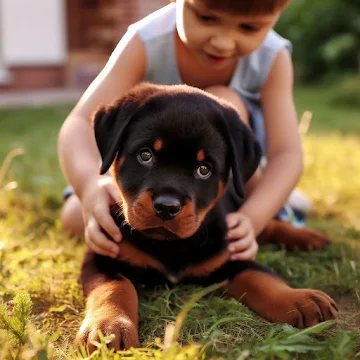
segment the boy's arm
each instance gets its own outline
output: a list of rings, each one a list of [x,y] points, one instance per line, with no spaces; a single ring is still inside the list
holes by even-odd
[[[91,123],[91,118],[96,108],[103,104],[109,103],[119,97],[141,80],[144,76],[146,63],[144,47],[139,37],[133,33],[127,33],[122,39],[114,51],[105,67],[89,87],[64,123],[60,131],[58,141],[58,148],[60,163],[66,178],[73,187],[76,194],[81,199],[84,192],[93,181],[98,181],[99,177],[99,155],[94,137],[93,129]]]
[[[257,236],[265,226],[276,214],[286,201],[301,175],[303,167],[303,159],[300,136],[298,130],[297,118],[293,98],[293,68],[290,55],[287,50],[282,50],[277,56],[272,66],[266,83],[261,92],[262,104],[266,131],[268,163],[259,181],[240,210],[240,212],[250,217]]]
[[[117,246],[104,235],[103,230],[116,241],[121,241],[121,234],[110,214],[110,204],[122,202],[114,183],[106,176],[99,176],[100,167],[98,151],[91,122],[91,118],[97,108],[101,105],[113,102],[117,98],[121,97],[125,92],[129,90],[143,78],[146,66],[145,49],[140,39],[134,32],[128,32],[121,40],[111,56],[106,66],[86,91],[64,123],[60,131],[58,139],[58,150],[60,163],[64,174],[80,200],[85,226],[84,232],[86,242],[91,250],[99,254],[116,257],[119,250]]]

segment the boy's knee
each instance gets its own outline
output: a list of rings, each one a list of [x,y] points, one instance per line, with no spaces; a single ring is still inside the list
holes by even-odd
[[[204,89],[205,91],[210,93],[218,97],[226,100],[232,104],[238,112],[241,119],[246,125],[250,126],[250,119],[249,112],[245,104],[237,92],[228,87],[220,85],[211,86]]]
[[[81,208],[80,202],[76,195],[71,195],[66,201],[62,209],[61,216],[61,222],[64,229],[68,232],[74,235],[80,235],[80,236],[84,234],[84,225]]]

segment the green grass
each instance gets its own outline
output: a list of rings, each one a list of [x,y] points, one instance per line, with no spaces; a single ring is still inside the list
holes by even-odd
[[[17,158],[14,162],[9,175],[20,183],[22,188],[29,190],[45,189],[53,193],[60,193],[62,188],[65,184],[58,164],[57,153],[57,134],[63,121],[71,110],[71,106],[64,106],[62,107],[38,109],[0,110],[0,162],[4,159],[7,153],[18,147],[24,148],[25,152],[24,156]]]
[[[307,110],[311,110],[314,116],[309,134],[336,132],[341,134],[356,135],[360,135],[359,107],[352,107],[338,106],[333,103],[334,91],[337,91],[335,87],[326,88],[325,86],[320,86],[316,87],[302,87],[295,90],[295,95],[297,110],[300,115]]]
[[[201,290],[193,287],[161,288],[142,294],[140,299],[141,335],[142,345],[149,348],[120,354],[117,359],[198,359],[202,358],[211,359],[353,359],[360,350],[360,210],[358,198],[360,193],[360,127],[358,119],[359,109],[330,106],[331,89],[319,88],[301,88],[296,91],[296,102],[300,114],[305,110],[311,110],[314,116],[309,133],[304,137],[305,171],[299,186],[310,196],[314,204],[314,211],[310,219],[311,226],[329,232],[334,244],[322,252],[288,252],[270,247],[261,249],[258,260],[272,268],[295,287],[311,287],[324,290],[336,299],[341,310],[336,325],[326,324],[304,332],[297,331],[290,327],[270,324],[260,319],[238,302],[211,294],[192,302],[193,307],[186,316],[180,337],[180,344],[190,344],[187,348],[176,344],[166,352],[161,351],[165,325],[169,322],[174,322],[194,294]],[[10,150],[19,147],[24,148],[25,154],[14,159],[5,182],[18,181],[18,188],[6,194],[0,190],[0,298],[4,303],[0,309],[0,327],[8,330],[0,330],[0,359],[16,358],[17,351],[22,350],[18,358],[74,358],[71,352],[72,341],[83,317],[84,301],[78,282],[80,266],[85,247],[83,239],[73,239],[64,234],[59,222],[62,189],[65,183],[58,166],[56,148],[56,135],[70,108],[66,107],[39,109],[0,110],[0,164]],[[23,312],[15,312],[11,318],[6,317],[10,307],[5,303],[16,295],[25,308],[31,310],[29,322]],[[26,337],[18,336],[7,322],[9,319],[18,325],[27,324]],[[103,345],[94,359],[115,358]],[[21,295],[22,290],[29,293],[32,301],[32,309],[26,295]]]

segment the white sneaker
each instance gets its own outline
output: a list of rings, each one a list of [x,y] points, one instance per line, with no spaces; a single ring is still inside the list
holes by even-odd
[[[289,205],[294,209],[295,209],[305,214],[308,214],[311,209],[312,205],[311,202],[304,193],[297,189],[294,189],[290,195],[287,204]]]

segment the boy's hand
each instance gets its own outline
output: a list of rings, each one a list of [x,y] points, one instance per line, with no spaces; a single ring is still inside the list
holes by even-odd
[[[251,220],[248,216],[239,212],[234,212],[227,215],[226,219],[228,227],[227,239],[231,242],[228,248],[231,253],[231,260],[255,260],[258,250],[258,245],[256,239],[255,234]]]
[[[115,223],[110,213],[110,206],[116,203],[121,205],[121,199],[111,177],[107,176],[103,176],[90,184],[83,194],[81,201],[85,227],[85,240],[90,249],[94,252],[98,254],[111,257],[116,258],[119,252],[119,247],[112,241],[107,238],[103,231],[104,231],[117,242],[120,242],[122,238],[121,233],[118,227]]]

